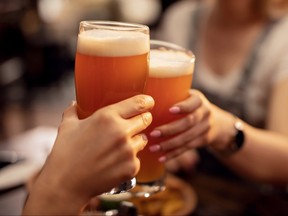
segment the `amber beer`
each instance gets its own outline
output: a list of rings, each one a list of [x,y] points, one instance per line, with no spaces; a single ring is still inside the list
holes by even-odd
[[[189,89],[191,88],[192,76],[194,69],[194,55],[179,48],[177,49],[169,47],[167,48],[153,49],[152,42],[151,40],[150,61],[150,70],[145,93],[152,96],[155,101],[155,105],[152,111],[153,121],[144,133],[148,134],[156,127],[175,120],[182,116],[170,114],[168,109],[176,103],[185,99],[189,96]],[[151,183],[156,182],[163,177],[165,172],[164,165],[158,161],[160,154],[150,152],[149,146],[161,143],[166,140],[162,138],[153,138],[149,137],[148,143],[144,150],[139,153],[139,157],[141,162],[141,166],[140,171],[136,177],[138,183]]]
[[[98,109],[104,106],[121,101],[137,94],[143,93],[148,76],[149,68],[148,54],[150,49],[149,40],[149,27],[145,25],[106,21],[82,21],[80,25],[77,43],[77,48],[75,60],[75,85],[77,104],[77,112],[80,119],[86,118]],[[128,191],[135,186],[135,178],[122,183],[105,194],[115,194]]]
[[[122,23],[120,27],[113,22],[108,23],[102,22],[81,22],[80,29],[78,37],[75,64],[75,83],[77,103],[77,109],[79,118],[86,118],[99,108],[119,101],[143,92],[148,74],[149,67],[148,54],[150,49],[149,44],[149,28],[146,26]]]

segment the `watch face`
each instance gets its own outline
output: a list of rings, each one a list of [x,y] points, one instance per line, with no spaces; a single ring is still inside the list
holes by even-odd
[[[245,138],[244,133],[242,130],[237,129],[237,133],[235,137],[235,142],[239,150],[242,146],[243,146]]]
[[[241,121],[240,120],[236,120],[235,124],[234,125],[235,128],[237,132],[236,131],[235,139],[235,143],[237,147],[237,149],[239,149],[243,146],[245,138],[245,136],[243,130],[243,125]]]

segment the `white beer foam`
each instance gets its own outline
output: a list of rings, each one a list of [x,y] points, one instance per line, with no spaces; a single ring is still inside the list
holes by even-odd
[[[194,56],[190,56],[190,55],[182,51],[166,50],[151,50],[150,53],[150,63],[149,76],[152,77],[172,77],[184,75],[191,74],[194,72],[194,63],[195,59]]]
[[[141,32],[118,31],[98,29],[83,31],[78,35],[77,50],[79,52],[82,54],[97,56],[125,56],[138,55],[143,54],[149,52],[150,48],[149,41],[149,35]]]

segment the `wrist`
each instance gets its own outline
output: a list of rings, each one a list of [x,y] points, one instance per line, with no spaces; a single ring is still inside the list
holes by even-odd
[[[236,116],[232,116],[230,119],[227,129],[226,135],[222,135],[222,139],[215,144],[210,146],[210,149],[214,152],[221,155],[225,156],[229,156],[239,151],[243,146],[245,141],[244,126],[243,122],[238,118]]]
[[[87,202],[88,200],[79,196],[71,191],[67,190],[63,184],[57,183],[57,178],[51,179],[53,178],[48,178],[40,175],[34,184],[30,192],[24,209],[23,210],[23,215],[79,215],[81,210]]]

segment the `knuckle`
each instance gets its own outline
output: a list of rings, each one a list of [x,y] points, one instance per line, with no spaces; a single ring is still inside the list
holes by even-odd
[[[200,134],[205,135],[212,129],[211,122],[208,120],[206,120],[203,124],[202,131],[201,129],[202,133]]]
[[[203,103],[203,101],[202,101],[200,96],[197,96],[195,99],[197,107],[201,106]]]
[[[174,132],[171,128],[171,131],[168,127],[164,127],[163,130],[162,134],[166,136],[171,136],[175,133],[172,132]]]
[[[196,135],[197,137],[197,132],[195,130],[191,129],[190,131],[189,129],[187,136],[186,135],[186,140],[185,141],[187,142],[192,140],[195,139]]]
[[[136,162],[134,161],[130,163],[128,163],[128,166],[127,164],[126,168],[124,172],[124,176],[122,176],[126,179],[130,179],[134,177],[138,171],[136,164]]]
[[[192,90],[192,94],[197,95],[199,97],[204,97],[204,95],[200,90],[194,89]]]
[[[158,128],[157,128],[160,132],[161,130],[161,136],[166,137],[168,137],[176,135],[176,134],[181,132],[182,131],[183,131],[183,124],[179,123],[178,122],[176,126],[176,124],[171,125],[173,124],[164,125]],[[186,123],[184,126],[185,127],[186,127]]]
[[[120,127],[114,126],[115,127],[111,127],[110,129],[114,138],[115,140],[116,138],[118,145],[119,143],[127,147],[128,139],[128,137],[124,130]]]
[[[141,134],[139,135],[141,140],[140,139],[139,148],[137,150],[138,152],[143,150],[147,144],[148,143],[148,139],[146,135],[145,134]]]
[[[128,138],[128,136],[125,130],[126,129],[125,124],[121,123],[118,118],[115,117],[115,116],[108,112],[101,112],[97,114],[99,115],[94,115],[92,118],[92,123],[94,126],[94,128],[98,128],[100,124],[101,125],[105,125],[105,128],[107,128],[108,132],[113,139],[119,142],[116,143],[126,143]]]
[[[206,125],[205,130],[206,133],[211,130],[212,127],[210,123],[209,125],[209,121]]]
[[[110,128],[114,128],[118,126],[120,124],[116,124],[118,120],[120,119],[116,117],[118,116],[113,115],[115,114],[111,112],[110,111],[106,109],[105,110],[100,110],[93,114],[91,117],[93,124],[98,126],[101,125],[105,125],[110,131]]]
[[[98,120],[100,123],[104,122],[103,123],[109,122],[107,123],[112,122],[110,121],[114,119],[111,117],[111,113],[109,112],[108,108],[108,106],[104,112],[104,109],[101,109],[97,111],[97,112],[93,114],[91,118],[92,118],[95,123],[98,123]]]
[[[169,159],[178,157],[180,155],[186,150],[182,148],[180,148],[176,149],[176,150],[169,153],[167,157],[169,157]]]
[[[207,144],[207,138],[204,136],[200,137],[197,141],[197,143],[195,143],[196,147],[202,146],[206,144]]]
[[[122,151],[121,154],[124,159],[128,161],[129,161],[133,160],[134,156],[134,151],[132,147],[129,143],[127,139],[126,138],[122,139],[124,138],[121,139],[126,141],[122,142],[123,143],[122,147]]]
[[[204,115],[204,118],[209,117],[211,114],[210,110],[206,105],[203,110],[205,111],[203,111]]]
[[[187,128],[189,128],[193,126],[195,122],[195,117],[192,115],[187,115],[187,117],[185,119],[185,123]]]
[[[172,139],[166,142],[165,144],[163,143],[160,144],[161,148],[163,151],[167,151],[178,148],[182,145],[182,142],[175,138],[173,139]]]

